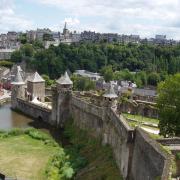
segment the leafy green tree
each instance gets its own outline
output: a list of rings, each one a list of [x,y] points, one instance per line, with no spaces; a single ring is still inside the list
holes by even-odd
[[[179,45],[171,46],[159,46],[144,44],[139,45],[133,44],[128,44],[106,43],[103,42],[99,43],[86,43],[86,42],[77,44],[73,43],[71,45],[61,44],[57,47],[50,46],[48,50],[44,49],[42,42],[36,42],[36,41],[31,44],[24,44],[19,53],[13,53],[12,57],[12,61],[17,62],[24,60],[27,62],[28,67],[31,67],[31,65],[36,69],[40,70],[42,74],[46,74],[50,76],[50,78],[58,78],[61,73],[68,69],[72,72],[78,69],[83,69],[88,70],[94,72],[102,72],[102,73],[107,81],[114,79],[121,79],[133,81],[137,81],[139,85],[140,84],[145,85],[149,84],[156,85],[160,80],[164,80],[166,78],[161,73],[174,74],[180,71],[180,50]],[[137,74],[137,76],[129,72],[131,71],[135,72],[139,72],[143,71],[147,73],[144,74],[135,73]],[[119,72],[113,74],[113,70]],[[158,77],[159,72],[161,77]],[[151,75],[153,71],[155,74]]]
[[[75,75],[74,74],[71,78],[73,82],[73,86],[74,90],[83,91],[87,91],[96,89],[95,88],[95,82],[89,79],[89,78],[77,76]]]
[[[180,73],[166,79],[165,81],[160,83],[158,86],[158,93],[157,106],[159,110],[160,121],[159,125],[160,131],[161,134],[165,136],[167,135],[170,136],[180,136]]]
[[[42,75],[42,77],[45,81],[45,85],[48,86],[50,86],[54,84],[55,82],[55,81],[50,79],[48,75]]]
[[[152,72],[154,73],[150,73],[148,77],[148,84],[153,86],[157,86],[157,85],[160,81],[160,77],[158,73]]]
[[[113,73],[112,66],[105,66],[107,67],[103,67],[101,72],[102,72],[103,75],[106,82],[108,82],[112,80],[113,80]]]
[[[5,66],[3,67],[11,68],[12,67],[14,63],[11,62],[6,60],[1,60],[0,62],[0,66]]]
[[[21,51],[14,51],[11,55],[11,61],[17,63],[17,62],[21,62],[22,60],[22,55]]]
[[[19,40],[21,43],[22,44],[26,44],[27,43],[27,39],[26,35],[28,35],[26,33],[22,33],[19,38]]]
[[[50,41],[54,40],[52,34],[49,34],[47,33],[43,35],[43,41]]]
[[[33,56],[34,52],[33,46],[30,44],[26,44],[22,46],[21,50],[24,56],[31,57]]]

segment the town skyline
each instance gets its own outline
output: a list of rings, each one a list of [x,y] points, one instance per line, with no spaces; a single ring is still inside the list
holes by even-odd
[[[32,0],[0,0],[0,32],[5,33],[9,31],[22,31],[40,28],[49,28],[54,31],[60,31],[64,27],[64,22],[68,22],[68,29],[78,31],[76,32],[89,31],[93,31],[103,33],[134,34],[140,35],[143,38],[149,38],[153,37],[157,34],[167,35],[168,39],[180,40],[180,29],[178,23],[179,12],[180,2],[177,0],[169,1],[171,0],[161,1],[162,0],[148,2],[148,3],[143,0],[131,0],[118,2],[118,1],[97,2],[93,0],[89,2],[86,2],[82,0],[78,0],[71,2],[67,2],[63,0],[46,0],[44,1],[40,0],[36,1]]]

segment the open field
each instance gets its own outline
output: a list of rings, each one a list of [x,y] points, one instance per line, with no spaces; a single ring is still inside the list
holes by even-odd
[[[18,179],[33,180],[42,180],[46,179],[45,176],[45,171],[49,158],[53,156],[58,151],[58,147],[49,146],[45,145],[43,141],[38,140],[34,139],[27,135],[23,134],[21,135],[9,137],[2,139],[0,139],[0,172],[10,177],[17,177]]]

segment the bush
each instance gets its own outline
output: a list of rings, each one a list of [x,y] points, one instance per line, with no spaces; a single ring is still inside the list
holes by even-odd
[[[18,128],[15,128],[11,130],[8,132],[9,137],[10,136],[16,136],[24,134],[24,131],[23,130]]]
[[[31,138],[44,141],[45,144],[47,145],[54,146],[58,146],[58,144],[46,134],[37,130],[33,128],[29,128],[25,130],[25,134],[29,135]]]
[[[47,167],[46,174],[47,176],[47,180],[56,180],[67,179],[71,179],[73,177],[74,171],[72,167],[71,168],[71,163],[69,161],[69,156],[67,156],[63,149],[60,149],[58,153],[55,155],[53,157],[49,162]]]
[[[0,133],[0,137],[1,139],[9,137],[16,136],[23,134],[25,132],[21,129],[15,128],[9,131],[5,131],[1,130]]]
[[[179,151],[176,155],[176,159],[179,160],[180,160],[180,153]]]

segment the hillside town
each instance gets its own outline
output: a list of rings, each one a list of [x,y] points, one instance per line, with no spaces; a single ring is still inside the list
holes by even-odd
[[[48,28],[33,30],[28,30],[24,33],[25,32],[9,32],[6,34],[0,34],[0,60],[10,59],[10,57],[11,53],[20,48],[23,36],[26,36],[28,42],[30,43],[34,41],[38,41],[43,42],[44,48],[48,49],[50,45],[58,46],[61,43],[69,44],[73,43],[86,42],[99,42],[104,41],[108,43],[112,43],[112,42],[128,44],[129,43],[141,44],[142,43],[162,45],[176,45],[180,42],[172,39],[168,39],[167,40],[166,35],[156,35],[155,38],[151,38],[147,39],[147,38],[142,39],[139,35],[122,35],[110,33],[98,33],[90,31],[84,31],[80,33],[79,33],[75,31],[72,32],[68,29],[66,21],[62,32],[55,32],[51,30]]]

